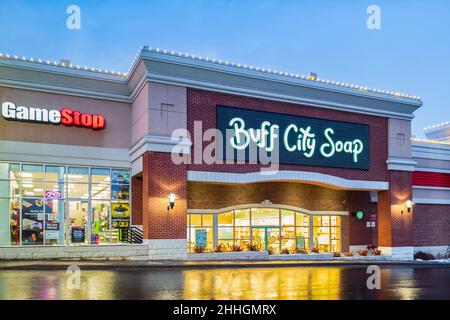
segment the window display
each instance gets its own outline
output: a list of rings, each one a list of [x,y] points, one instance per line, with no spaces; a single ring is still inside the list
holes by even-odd
[[[211,251],[220,244],[222,250],[228,251],[237,250],[236,245],[242,250],[248,250],[248,246],[251,242],[260,250],[266,250],[271,249],[273,253],[278,253],[285,249],[292,251],[302,250],[309,251],[314,247],[318,248],[320,252],[340,252],[340,240],[341,228],[339,216],[314,215],[289,210],[272,208],[249,208],[214,214],[188,214],[188,251],[193,252],[194,247],[198,245],[199,239],[206,235],[207,239],[206,251]],[[311,225],[311,217],[315,223]]]
[[[124,229],[130,226],[131,207],[130,202],[130,170],[118,169],[66,166],[51,164],[8,163],[0,161],[0,212],[9,213],[0,216],[0,246],[27,245],[103,244],[122,242]]]

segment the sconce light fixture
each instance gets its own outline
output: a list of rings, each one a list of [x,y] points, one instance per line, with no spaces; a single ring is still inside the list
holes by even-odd
[[[166,208],[169,210],[174,208],[175,202],[176,197],[174,193],[170,193],[168,199],[169,197],[169,206]]]
[[[407,200],[405,203],[406,209],[407,207],[407,211],[408,213],[412,211],[411,210],[414,204],[411,200]]]

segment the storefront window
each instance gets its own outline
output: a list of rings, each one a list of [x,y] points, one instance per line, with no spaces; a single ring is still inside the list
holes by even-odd
[[[64,182],[64,178],[65,168],[62,166],[46,166],[45,171],[46,172],[45,176],[45,180],[48,181],[60,182]]]
[[[280,224],[280,211],[277,209],[252,209],[251,211],[252,225],[255,226],[257,225],[264,226],[274,225],[279,226]]]
[[[130,170],[107,168],[97,168],[39,164],[24,164],[0,162],[0,246],[24,245],[102,244],[123,242],[125,233],[130,224],[131,209],[130,202]]]
[[[238,226],[250,226],[250,209],[245,209],[247,210],[235,210],[235,225]]]
[[[44,233],[43,229],[44,221],[44,203],[42,198],[38,199],[30,198],[22,198],[21,204],[22,206],[22,245],[44,245]]]
[[[201,247],[208,251],[212,251],[214,247],[214,222],[214,215],[210,214],[190,214],[190,222],[188,230],[188,251],[192,253],[195,249],[195,247]]]
[[[70,183],[88,183],[89,181],[89,168],[81,167],[70,167],[68,168],[67,177],[67,181]]]
[[[20,198],[11,198],[10,203],[9,228],[10,240],[8,244],[13,246],[20,245],[20,232],[21,228],[20,213]],[[0,207],[3,207],[2,201],[5,201],[5,199],[0,199]],[[3,231],[2,233],[2,243],[7,238],[3,236]],[[3,220],[1,223],[4,224]]]
[[[214,225],[214,215],[208,214],[188,214],[188,246],[191,253],[195,245],[206,241],[207,251],[220,244],[225,246],[225,251],[232,251],[234,245],[239,245],[244,250],[248,250],[248,246],[251,242],[260,250],[272,249],[274,253],[280,253],[283,248],[291,251],[309,251],[315,246],[322,252],[336,252],[340,250],[341,233],[340,216],[316,215],[312,216],[308,214],[291,210],[268,208],[256,208],[252,209],[236,210],[218,214]],[[312,236],[314,242],[312,246],[310,242]],[[215,242],[214,234],[217,234]]]
[[[117,243],[119,239],[117,239],[117,234],[115,239],[111,239],[110,213],[109,201],[92,201],[92,205],[91,208],[92,212],[91,221],[91,244],[103,244],[111,242]]]
[[[314,244],[317,249],[321,252],[340,252],[340,216],[314,216],[313,221],[314,226],[313,229]]]
[[[64,244],[64,220],[63,216],[64,212],[64,201],[57,199],[50,199],[46,200],[45,209],[45,245],[60,245]]]
[[[222,244],[226,247],[224,248],[228,251],[231,251],[234,243],[234,214],[231,210],[231,212],[223,213],[218,215],[218,244]]]

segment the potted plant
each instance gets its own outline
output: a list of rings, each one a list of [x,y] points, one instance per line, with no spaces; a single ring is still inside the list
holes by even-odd
[[[298,248],[295,248],[294,251],[296,254],[308,254],[308,252],[306,250]]]
[[[349,257],[353,257],[354,256],[353,252],[349,251],[351,252],[346,252],[345,251],[344,256]]]
[[[286,254],[284,255],[289,254],[290,254],[290,252],[288,248],[283,248],[281,252],[281,254]]]
[[[227,251],[226,249],[227,249],[225,244],[224,243],[220,243],[215,247],[214,252],[215,252],[219,253]]]
[[[232,249],[233,252],[241,252],[243,249],[241,245],[239,244],[233,244]]]
[[[319,253],[320,251],[318,247],[313,247],[315,248],[311,249],[311,252],[314,253]]]
[[[206,249],[206,248],[202,246],[197,246],[197,245],[193,247],[193,252],[196,253],[205,253]]]
[[[359,255],[362,256],[367,256],[368,254],[368,250],[366,249],[360,249],[358,252]]]

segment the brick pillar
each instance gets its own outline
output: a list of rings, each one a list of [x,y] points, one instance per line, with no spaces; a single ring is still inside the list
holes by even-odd
[[[132,214],[131,221],[133,225],[142,225],[143,218],[142,215],[142,179],[141,177],[133,176],[132,179]]]
[[[361,248],[365,248],[369,245],[376,244],[376,228],[368,228],[367,223],[370,219],[371,214],[377,213],[375,208],[374,210],[372,203],[371,204],[370,192],[366,191],[348,191],[348,208],[350,216],[350,251],[356,251]],[[353,213],[361,209],[364,213],[364,217],[360,220],[353,216]]]
[[[170,153],[154,152],[146,152],[143,157],[143,174],[142,179],[143,201],[143,227],[145,243],[149,244],[149,253],[150,259],[182,259],[186,253],[187,191],[187,164],[177,165],[172,162]],[[168,197],[170,193],[174,193],[176,197],[175,205],[173,209],[168,210]]]
[[[408,213],[405,204],[406,200],[412,200],[412,176],[411,172],[403,171],[389,171],[389,190],[378,192],[378,245],[385,255],[392,255],[392,259],[405,259],[409,260],[413,259],[413,235],[412,231],[413,223],[413,214],[414,208]]]

